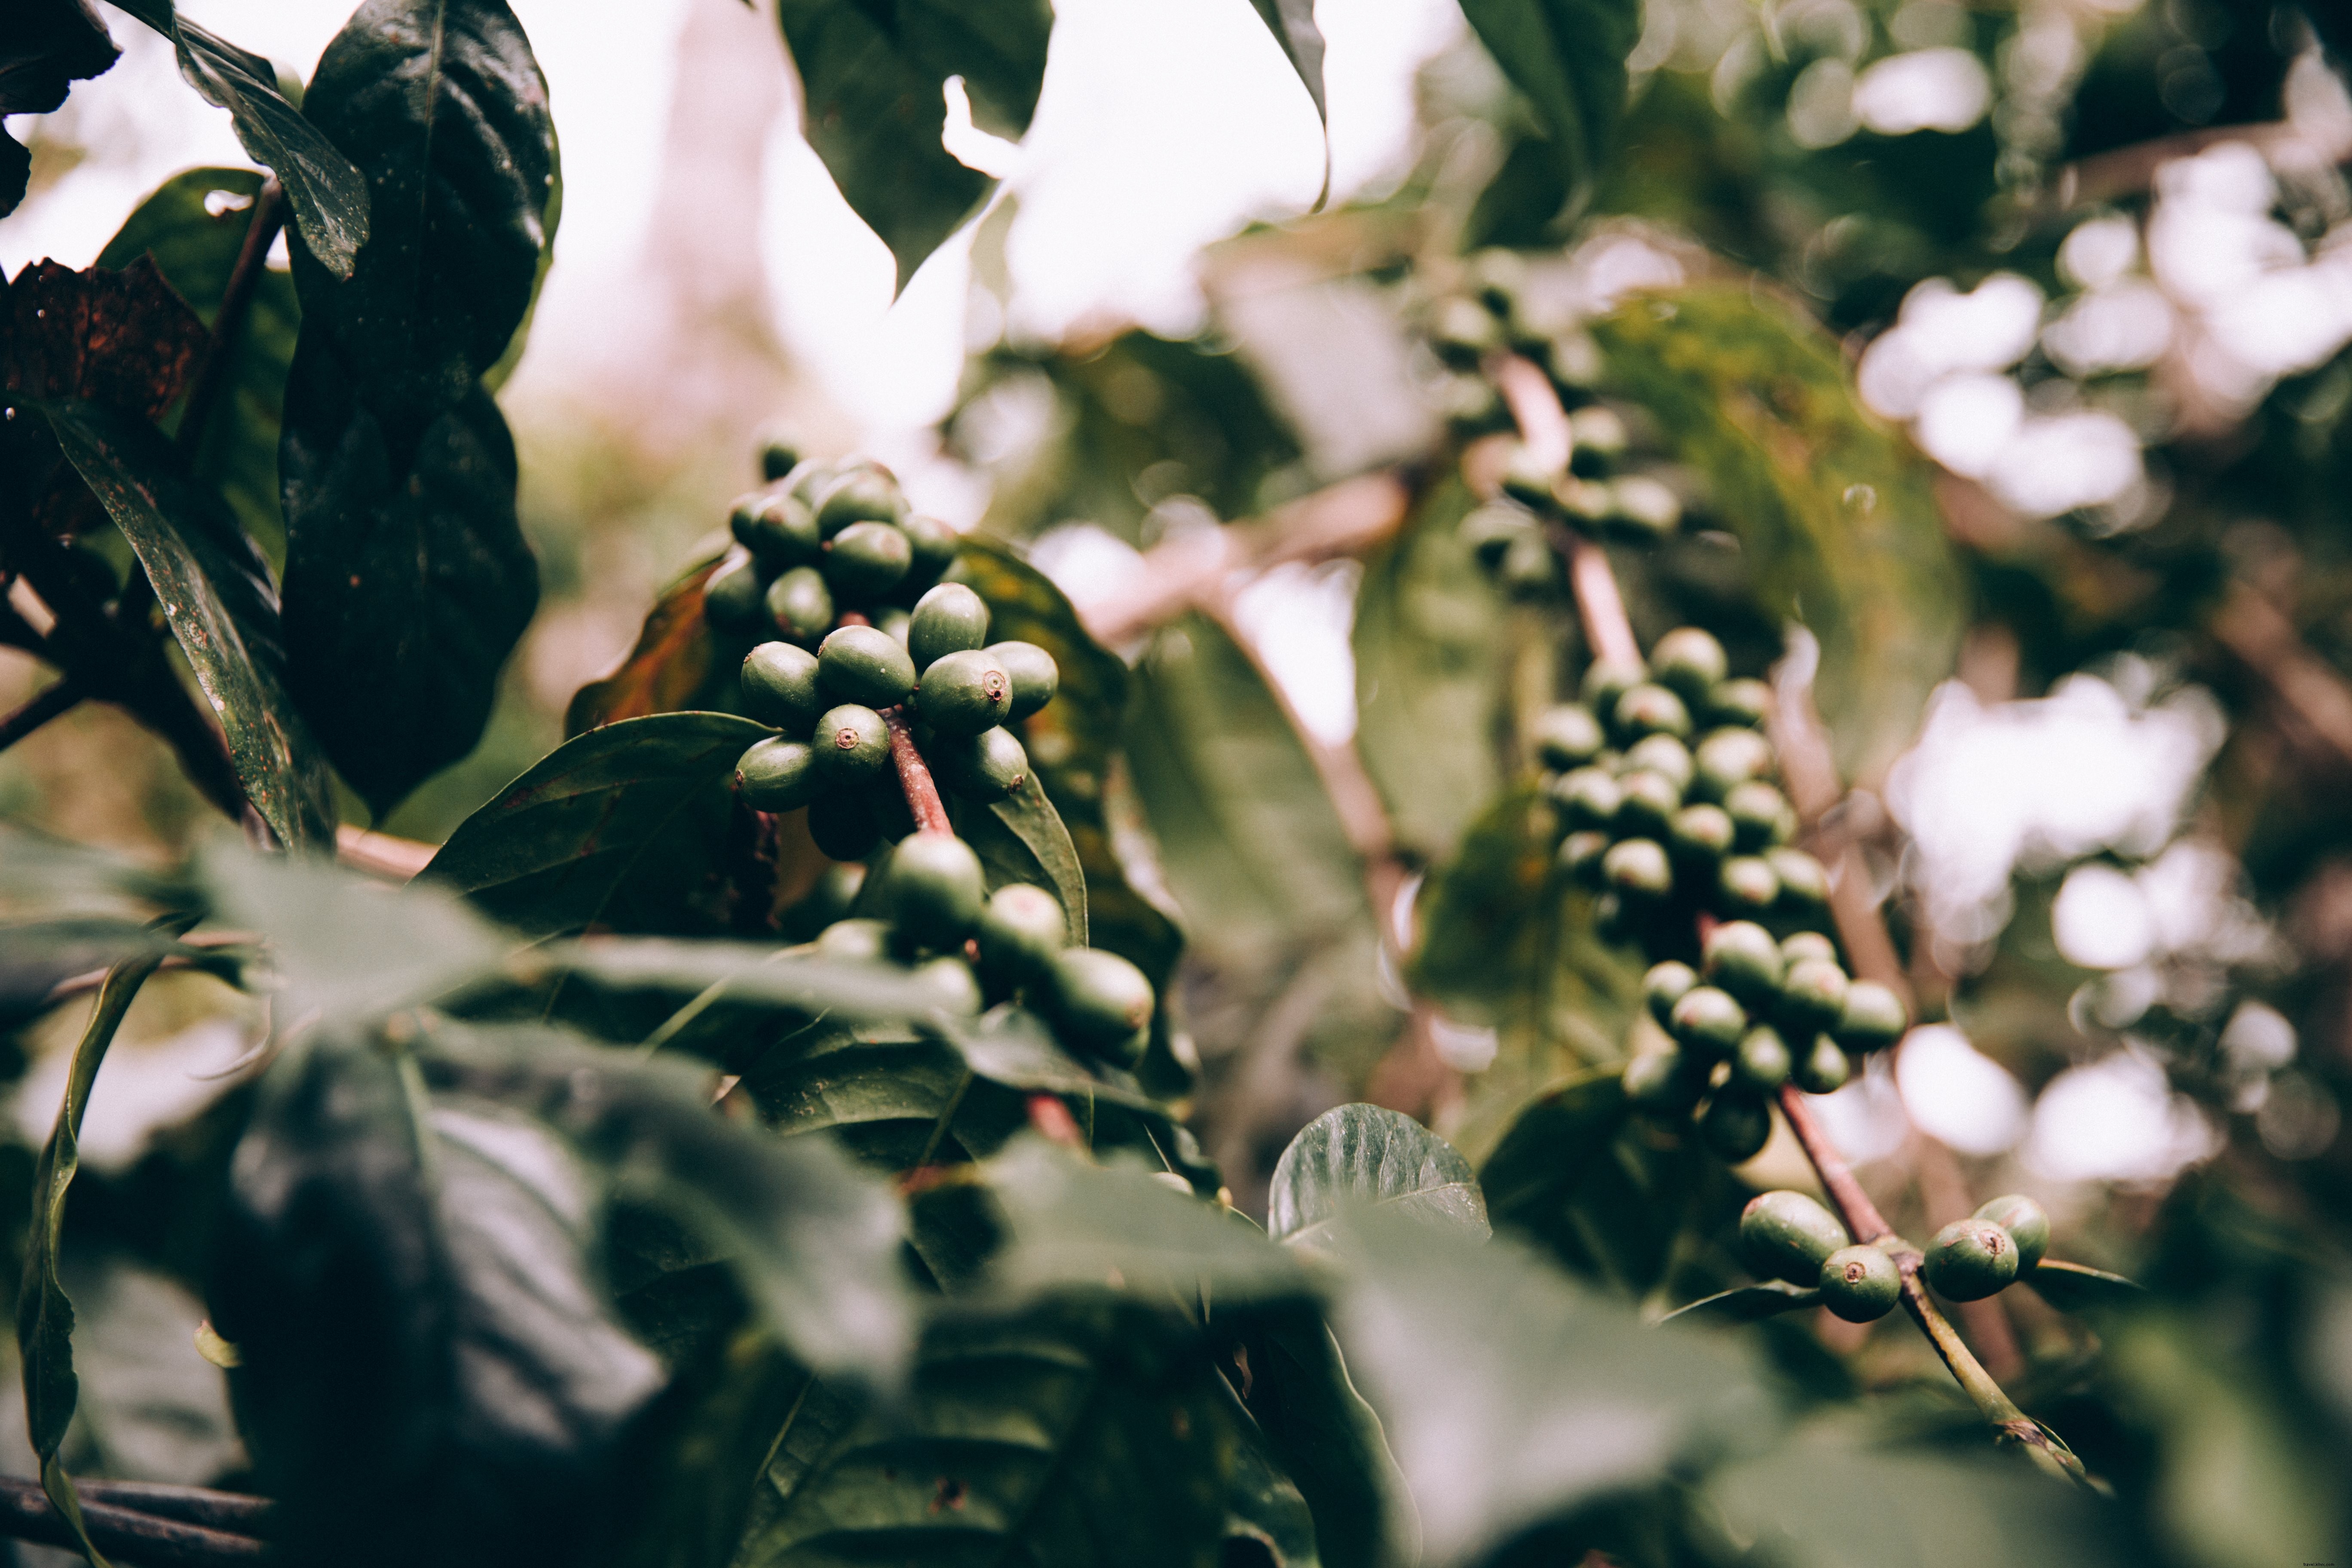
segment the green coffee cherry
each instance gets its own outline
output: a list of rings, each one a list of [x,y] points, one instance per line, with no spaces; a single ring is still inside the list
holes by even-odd
[[[1655,680],[1675,691],[1692,710],[1698,710],[1712,689],[1725,679],[1727,663],[1726,653],[1718,640],[1699,627],[1684,626],[1665,633],[1652,648],[1648,660]]]
[[[1735,785],[1725,794],[1723,805],[1733,819],[1738,834],[1738,847],[1745,853],[1755,853],[1787,841],[1792,836],[1796,826],[1795,815],[1779,788],[1759,780],[1751,780]]]
[[[1817,960],[1834,963],[1839,962],[1838,950],[1832,939],[1818,931],[1799,931],[1783,939],[1781,947],[1784,956],[1790,964],[1810,960]]]
[[[1619,532],[1639,540],[1656,540],[1671,533],[1681,524],[1683,514],[1682,499],[1672,487],[1652,476],[1633,473],[1618,478],[1608,483],[1607,520]]]
[[[1678,796],[1686,795],[1695,774],[1694,762],[1688,748],[1679,740],[1665,734],[1653,734],[1635,742],[1624,753],[1622,772],[1649,771],[1667,779],[1674,786]]]
[[[889,760],[888,728],[879,714],[868,707],[845,703],[827,710],[818,720],[812,742],[816,774],[828,790],[870,779],[887,767]]]
[[[1851,1052],[1863,1053],[1885,1048],[1900,1039],[1910,1025],[1907,1011],[1900,998],[1887,987],[1871,981],[1854,981],[1848,989],[1843,1016],[1834,1031],[1838,1043]]]
[[[868,463],[855,466],[837,476],[815,500],[814,510],[823,538],[833,539],[861,521],[895,523],[906,510],[897,479],[880,465]]]
[[[1556,864],[1580,884],[1598,887],[1602,883],[1602,862],[1612,842],[1607,832],[1596,829],[1584,829],[1566,835],[1557,854]]]
[[[1972,1218],[1956,1221],[1940,1229],[1927,1250],[1921,1268],[1930,1287],[1948,1299],[1956,1301],[1977,1300],[1997,1293],[2015,1279],[2020,1267],[2020,1247],[2008,1231],[1990,1220]]]
[[[1515,447],[1508,457],[1499,485],[1504,495],[1538,515],[1557,509],[1553,489],[1565,472],[1559,466],[1540,461],[1524,447]]]
[[[967,843],[948,834],[927,832],[911,835],[895,848],[882,868],[880,890],[893,929],[907,945],[919,950],[950,951],[960,948],[980,921],[985,892],[984,876],[979,858]]]
[[[951,567],[961,546],[961,537],[953,527],[940,519],[921,514],[908,514],[897,521],[908,541],[912,558],[907,578],[900,584],[902,591],[911,585],[918,591],[929,589]]]
[[[1850,1077],[1850,1064],[1844,1053],[1827,1034],[1815,1035],[1811,1046],[1792,1066],[1791,1079],[1800,1089],[1810,1094],[1829,1094],[1843,1087]]]
[[[1791,1068],[1791,1053],[1778,1031],[1768,1025],[1757,1025],[1743,1035],[1732,1057],[1732,1082],[1759,1092],[1770,1092],[1788,1081]]]
[[[1729,851],[1734,834],[1728,816],[1718,807],[1708,805],[1686,805],[1674,815],[1667,830],[1668,847],[1677,860],[1695,868],[1711,867]]]
[[[937,998],[936,1005],[949,1014],[968,1016],[979,1013],[984,1002],[982,992],[970,964],[959,955],[943,954],[913,966],[909,977]],[[940,837],[935,835],[919,835],[923,837]]]
[[[1978,1210],[1975,1217],[1999,1226],[2010,1235],[2017,1248],[2019,1274],[2031,1273],[2045,1257],[2050,1237],[2050,1218],[2042,1205],[2024,1194],[2007,1194],[1989,1201]]]
[[[817,651],[819,687],[832,701],[852,703],[877,710],[901,705],[916,689],[915,665],[907,649],[877,626],[854,625],[838,627],[824,637]]]
[[[1644,1003],[1652,1016],[1663,1026],[1669,1023],[1675,1005],[1699,984],[1696,973],[1689,964],[1669,960],[1653,965],[1644,974],[1643,984]]]
[[[817,642],[832,625],[835,614],[832,593],[822,575],[814,568],[800,567],[785,572],[767,587],[764,601],[765,615],[773,629],[783,637],[803,644]]]
[[[1043,973],[1066,944],[1068,932],[1065,914],[1057,900],[1039,888],[1015,882],[1000,889],[987,900],[975,933],[983,976],[1005,991],[1026,984]]]
[[[1150,1024],[1155,1000],[1153,988],[1137,966],[1115,954],[1090,948],[1073,948],[1057,952],[1047,964],[1045,976],[1045,1007],[1058,1035],[1083,1048],[1099,1053],[1122,1045]]]
[[[1622,456],[1628,448],[1630,437],[1622,419],[1612,409],[1601,404],[1590,404],[1573,411],[1570,417],[1573,443],[1577,450],[1591,454],[1593,458],[1606,459]]]
[[[738,501],[730,524],[736,538],[771,569],[779,570],[815,562],[822,549],[814,516],[803,500],[789,492],[760,492]]]
[[[1004,798],[1021,790],[1028,776],[1029,764],[1020,741],[1001,726],[970,736],[937,735],[926,752],[926,759],[941,784],[957,795],[983,802]]]
[[[879,847],[882,836],[868,797],[872,791],[855,787],[832,789],[816,796],[810,805],[806,820],[810,836],[821,853],[835,862],[865,860]]]
[[[1536,521],[1522,509],[1514,506],[1491,504],[1475,509],[1465,516],[1458,526],[1459,534],[1480,565],[1489,571],[1498,570],[1514,542],[1537,532]]]
[[[918,676],[939,658],[950,653],[980,649],[984,646],[991,613],[977,593],[961,584],[942,584],[930,588],[919,601],[910,618],[907,646]]]
[[[1503,555],[1498,574],[1507,591],[1520,599],[1540,599],[1553,595],[1564,585],[1564,576],[1558,552],[1542,534],[1531,532],[1511,540]]]
[[[1846,1322],[1869,1322],[1887,1314],[1902,1294],[1900,1268],[1885,1252],[1874,1246],[1843,1246],[1822,1261],[1816,1279],[1825,1308]]]
[[[1531,727],[1535,753],[1544,767],[1562,773],[1590,763],[1602,750],[1606,741],[1600,723],[1591,710],[1578,704],[1558,704],[1542,711]]]
[[[1730,994],[1711,985],[1700,985],[1685,993],[1670,1009],[1666,1026],[1681,1045],[1707,1060],[1721,1059],[1734,1050],[1748,1026],[1748,1015]]]
[[[1505,331],[1493,314],[1475,300],[1461,296],[1449,296],[1437,300],[1431,308],[1427,326],[1432,349],[1444,363],[1462,372],[1475,369],[1485,354],[1505,345]]]
[[[1612,714],[1622,695],[1646,680],[1646,669],[1639,664],[1627,664],[1597,658],[1586,670],[1581,681],[1580,700],[1597,714]]]
[[[1729,921],[1717,925],[1703,942],[1703,972],[1709,984],[1750,1005],[1767,1004],[1777,995],[1784,973],[1784,961],[1778,945],[1762,927],[1748,921]]]
[[[1621,798],[1612,826],[1622,836],[1664,839],[1682,800],[1672,781],[1656,773],[1642,770],[1627,773],[1617,781]]]
[[[1750,1199],[1742,1211],[1738,1227],[1740,1251],[1757,1275],[1802,1285],[1812,1285],[1826,1259],[1851,1242],[1845,1227],[1824,1205],[1807,1194],[1789,1189],[1762,1192]]]
[[[1628,898],[1649,899],[1663,898],[1673,889],[1673,874],[1670,860],[1664,847],[1654,839],[1628,837],[1612,846],[1602,858],[1601,872],[1608,885]]]
[[[1835,962],[1813,958],[1800,960],[1788,965],[1775,1015],[1798,1037],[1806,1037],[1834,1027],[1843,1018],[1850,978]]]
[[[1007,640],[990,645],[983,650],[1005,670],[1013,684],[1009,721],[1020,721],[1050,703],[1058,689],[1058,666],[1051,654],[1041,647],[1025,641]]]
[[[1613,729],[1619,733],[1634,738],[1654,734],[1666,734],[1679,739],[1688,737],[1691,728],[1689,715],[1681,699],[1664,686],[1645,682],[1627,689],[1610,709]]]
[[[870,601],[885,594],[905,577],[912,563],[911,545],[906,534],[892,522],[861,521],[850,524],[833,538],[826,549],[822,567],[824,577],[838,595],[853,601]]]
[[[756,634],[763,620],[762,595],[768,591],[750,555],[735,556],[723,563],[705,582],[703,593],[706,617],[715,628],[737,635]]]
[[[1717,895],[1723,912],[1736,917],[1755,918],[1769,912],[1779,900],[1781,889],[1769,862],[1754,856],[1732,856],[1722,862],[1717,879]]]
[[[1564,823],[1570,830],[1608,829],[1614,822],[1622,796],[1617,779],[1600,767],[1581,767],[1559,775],[1549,790]]]
[[[888,636],[902,647],[908,647],[911,627],[911,616],[906,610],[896,608],[879,610],[875,616],[873,625]]]
[[[743,660],[740,681],[745,712],[755,721],[796,736],[806,736],[820,710],[817,658],[801,647],[780,641],[769,641],[754,647]]]
[[[1771,746],[1762,734],[1748,729],[1719,729],[1709,732],[1699,743],[1694,754],[1695,771],[1692,789],[1702,798],[1720,803],[1734,787],[1770,773],[1776,759]]]
[[[763,479],[771,482],[784,479],[802,458],[797,446],[789,437],[777,433],[770,433],[761,437],[759,465]]]
[[[1013,688],[1010,675],[989,653],[975,649],[947,654],[935,659],[922,674],[917,705],[925,723],[944,736],[971,735],[1002,724],[1010,715]]]
[[[1676,1119],[1688,1116],[1705,1089],[1705,1076],[1693,1058],[1679,1047],[1671,1045],[1663,1048],[1645,1051],[1633,1058],[1625,1066],[1622,1081],[1628,1103],[1640,1113],[1662,1119]]]
[[[817,950],[826,957],[852,960],[880,960],[887,955],[889,931],[884,921],[871,919],[856,918],[840,921],[827,926],[816,940]]]
[[[1699,1119],[1700,1134],[1709,1149],[1727,1164],[1739,1164],[1756,1156],[1769,1140],[1771,1121],[1769,1102],[1754,1092],[1727,1084],[1717,1091]]]
[[[1744,679],[1725,681],[1714,689],[1708,698],[1707,711],[1710,721],[1719,725],[1759,728],[1764,724],[1771,710],[1772,697],[1769,685],[1759,679]]]
[[[814,750],[805,743],[781,736],[757,742],[740,757],[735,774],[735,789],[746,804],[756,810],[772,813],[789,811],[808,804],[816,795],[820,783],[814,763]]]
[[[815,504],[844,470],[837,466],[803,458],[790,470],[781,487],[810,504],[813,513]]]
[[[1763,857],[1779,879],[1781,901],[1793,914],[1808,914],[1825,909],[1831,892],[1828,873],[1818,859],[1805,851],[1783,846],[1768,849]]]

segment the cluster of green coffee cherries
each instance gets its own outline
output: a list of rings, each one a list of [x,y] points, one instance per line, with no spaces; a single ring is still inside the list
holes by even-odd
[[[959,544],[957,532],[944,521],[913,513],[889,469],[870,461],[836,465],[798,460],[790,449],[772,443],[761,458],[769,483],[736,502],[729,522],[737,545],[704,584],[705,614],[715,629],[746,638],[773,637],[812,647],[846,613],[854,611],[891,630],[952,564]]]
[[[1064,910],[1053,896],[1034,886],[1013,883],[987,893],[982,860],[964,840],[944,832],[918,832],[900,840],[877,868],[866,915],[837,921],[819,933],[813,949],[824,956],[908,964],[950,1013],[976,1014],[984,1005],[1015,1003],[1043,1016],[1059,1042],[1081,1055],[1121,1068],[1134,1067],[1147,1048],[1156,997],[1149,979],[1129,962],[1106,951],[1070,945]]]
[[[1901,1292],[1900,1268],[1886,1245],[1855,1244],[1839,1219],[1811,1195],[1789,1189],[1760,1193],[1744,1208],[1739,1226],[1740,1248],[1757,1274],[1822,1291],[1822,1305],[1844,1321],[1865,1323],[1883,1316],[1897,1302]],[[1955,1302],[1982,1300],[2031,1275],[2043,1259],[2050,1237],[2050,1221],[2042,1205],[2023,1194],[2009,1194],[1986,1203],[1974,1216],[1943,1226],[1921,1258],[1919,1270],[1935,1292]]]
[[[1560,524],[1591,537],[1651,543],[1675,531],[1683,518],[1678,494],[1663,481],[1646,473],[1611,473],[1627,447],[1626,425],[1612,408],[1594,403],[1570,415],[1574,452],[1564,468],[1543,464],[1523,447],[1515,447],[1502,479],[1500,497],[1466,513],[1457,530],[1475,559],[1514,599],[1540,600],[1560,597],[1569,590],[1566,563],[1550,531]]]

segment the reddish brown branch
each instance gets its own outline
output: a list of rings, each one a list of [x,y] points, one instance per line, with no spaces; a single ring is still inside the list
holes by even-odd
[[[229,1564],[260,1563],[265,1558],[262,1540],[173,1518],[98,1500],[103,1487],[84,1487],[81,1510],[91,1540],[100,1552],[157,1568],[218,1568]],[[76,1551],[80,1546],[70,1525],[51,1505],[37,1482],[0,1478],[0,1536]]]
[[[226,386],[236,343],[270,248],[287,218],[287,204],[281,182],[273,174],[265,180],[254,201],[251,218],[214,321],[211,340],[183,414],[176,438],[177,447],[192,460],[201,445],[211,415]]]
[[[79,703],[83,696],[81,689],[71,678],[59,680],[0,721],[0,750],[5,750]]]
[[[907,803],[919,831],[951,835],[952,828],[937,784],[917,745],[903,709],[891,709],[883,715],[889,731],[891,754]]]

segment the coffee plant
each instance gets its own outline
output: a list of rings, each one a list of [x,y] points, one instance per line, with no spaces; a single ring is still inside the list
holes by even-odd
[[[1401,185],[1239,236],[1203,260],[1211,331],[982,346],[940,437],[990,494],[976,527],[928,516],[883,462],[774,432],[618,668],[571,699],[561,743],[493,790],[485,734],[542,591],[499,389],[524,350],[562,210],[556,121],[530,40],[504,0],[366,0],[302,83],[161,0],[18,0],[0,20],[0,213],[75,173],[35,118],[110,89],[114,26],[153,30],[255,165],[187,170],[139,203],[92,267],[28,264],[0,296],[0,637],[40,685],[0,726],[0,750],[48,744],[85,703],[135,719],[221,820],[156,858],[59,836],[0,777],[0,1026],[46,1140],[8,1149],[26,1453],[0,1486],[0,1550],[154,1564],[1091,1565],[2309,1564],[2352,1548],[2347,1016],[2352,316],[2336,331],[2352,128],[2332,6],[1460,0],[1468,33],[1423,72],[1420,151]],[[1036,114],[1055,18],[1044,0],[778,0],[809,144],[907,282],[994,191],[943,142],[950,99],[1012,140]],[[2016,832],[1968,925],[1935,877],[1953,835],[1915,786],[1939,736],[2096,689],[2133,724],[2194,710],[2215,730],[2156,834]],[[125,1020],[190,984],[253,1025],[227,1086],[128,1165],[83,1170],[86,1113]],[[1920,1067],[1962,1030],[2078,1142],[2113,1131],[2050,1108],[2118,1063],[2195,1146],[2158,1171],[2049,1180]],[[1338,562],[1352,594],[1353,734],[1307,723],[1246,595]],[[2186,845],[2231,915],[2131,950],[2076,889],[2156,889]],[[1124,589],[1073,601],[1052,546],[1074,517],[1140,553]],[[1264,37],[1323,115],[1325,41],[1307,0],[1252,0]],[[201,1465],[168,1440],[167,1364],[233,1421]],[[2249,230],[2267,258],[2200,293],[2182,236]],[[2231,310],[2292,274],[2304,340],[2251,339]],[[383,831],[429,779],[475,805],[418,842]],[[1252,301],[1286,289],[1347,331],[1287,341]],[[2067,466],[2121,430],[2131,473],[2095,490]],[[2044,803],[2094,784],[2052,774],[1978,782]],[[1970,447],[1937,389],[2011,421]],[[1024,397],[1052,408],[1025,445],[987,434]],[[2256,181],[2227,228],[2190,205]],[[57,1087],[27,1063],[67,1030]]]

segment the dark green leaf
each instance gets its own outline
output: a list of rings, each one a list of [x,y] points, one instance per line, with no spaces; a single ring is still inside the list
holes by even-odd
[[[1325,1111],[1298,1133],[1281,1155],[1272,1176],[1268,1198],[1268,1231],[1276,1240],[1318,1247],[1327,1247],[1331,1225],[1355,1209],[1374,1206],[1485,1236],[1488,1231],[1485,1201],[1467,1161],[1448,1142],[1411,1118],[1383,1107],[1357,1102]]]
[[[19,909],[52,917],[72,912],[142,917],[160,910],[193,911],[203,908],[202,889],[181,868],[158,869],[112,850],[52,837],[19,823],[0,820],[0,908]]]
[[[1300,1491],[1313,1516],[1318,1556],[1327,1568],[1375,1568],[1411,1558],[1396,1545],[1391,1521],[1405,1490],[1379,1416],[1357,1389],[1329,1329],[1316,1312],[1297,1307],[1279,1307],[1258,1316],[1246,1342],[1253,1376],[1245,1400],[1275,1458]]]
[[[649,991],[691,995],[716,989],[715,1002],[786,1010],[840,1022],[925,1018],[939,1011],[939,994],[896,963],[827,958],[803,950],[721,942],[598,937],[578,942],[547,944],[533,958],[600,987],[619,992]]]
[[[202,689],[223,725],[241,786],[283,844],[298,849],[332,848],[336,825],[330,774],[286,689],[292,674],[280,632],[278,601],[265,564],[215,496],[188,478],[177,455],[152,426],[122,418],[93,405],[65,403],[51,405],[51,422],[67,454],[138,555]]]
[[[978,127],[1015,139],[1026,131],[1042,83],[1053,14],[1044,0],[782,0],[778,16],[802,83],[803,131],[850,205],[885,242],[898,261],[898,286],[902,289],[926,257],[980,207],[994,182],[950,155],[940,140],[946,119],[944,83],[950,75],[963,78]]]
[[[230,113],[240,142],[254,160],[275,172],[286,189],[293,212],[293,225],[310,254],[339,278],[352,277],[356,255],[371,237],[370,184],[349,156],[281,95],[275,68],[268,59],[228,42],[195,22],[176,16],[172,0],[115,0],[120,6],[173,42],[182,73],[202,97]]]
[[[1641,33],[1641,6],[1633,0],[1464,0],[1463,11],[1504,72],[1528,99],[1548,134],[1572,204],[1580,205],[1611,147],[1628,89],[1625,60]]]
[[[1418,900],[1419,942],[1412,964],[1415,987],[1472,1018],[1499,1022],[1526,1008],[1526,995],[1550,966],[1552,942],[1542,914],[1559,901],[1559,889],[1553,877],[1554,812],[1538,787],[1522,784],[1491,802],[1471,825],[1454,860],[1433,875]]]
[[[1254,6],[1307,89],[1320,118],[1328,119],[1323,73],[1324,40],[1315,22],[1313,0],[1251,0]]]
[[[470,752],[486,724],[499,668],[529,622],[537,599],[537,570],[515,519],[515,453],[505,422],[481,380],[508,350],[529,307],[547,247],[556,153],[544,83],[520,27],[501,0],[371,0],[327,47],[306,100],[305,113],[364,170],[373,194],[373,236],[347,282],[339,282],[301,255],[294,259],[304,323],[289,382],[280,467],[288,532],[287,621],[299,700],[340,771],[381,816],[431,773]]]
[[[743,1070],[740,1087],[772,1129],[788,1137],[827,1131],[870,1168],[888,1173],[924,1165],[957,1163],[986,1156],[1026,1123],[1023,1094],[980,1077],[951,1044],[903,1030],[856,1031],[827,1025],[795,1031]]]
[[[220,490],[250,535],[269,550],[282,552],[284,535],[278,468],[282,405],[301,312],[289,272],[265,268],[257,274],[227,370],[224,403],[215,411],[194,465],[196,478]],[[203,168],[178,174],[144,200],[100,254],[99,267],[120,269],[147,255],[208,327],[213,326],[252,218],[251,205],[264,177],[249,169]],[[222,195],[236,199],[215,213],[208,204]]]
[[[0,43],[0,116],[47,113],[62,106],[72,81],[95,77],[110,68],[120,52],[84,0],[24,0]],[[31,160],[28,149],[0,132],[0,216],[5,216],[21,203],[28,185]]]
[[[2147,1294],[2143,1287],[2123,1276],[2062,1260],[2046,1258],[2021,1279],[2053,1307],[2064,1311],[2077,1312],[2129,1306],[2146,1301]]]
[[[1661,1322],[1695,1321],[1748,1322],[1820,1305],[1822,1294],[1818,1288],[1804,1288],[1776,1280],[1727,1289],[1697,1300],[1665,1315]]]
[[[989,805],[988,816],[1012,837],[1035,868],[1032,875],[1024,866],[1020,875],[1007,879],[1032,882],[1055,893],[1066,914],[1074,944],[1088,944],[1086,878],[1071,837],[1034,772],[1013,795]]]
[[[1858,406],[1837,342],[1790,307],[1745,286],[1705,285],[1639,299],[1596,323],[1611,384],[1651,410],[1677,448],[1676,457],[1706,477],[1715,517],[1739,537],[1753,590],[1769,616],[1802,622],[1820,641],[1822,655],[1815,689],[1846,777],[1874,777],[1909,741],[1930,689],[1950,672],[1969,610],[1923,459]]]
[[[690,934],[728,930],[727,827],[733,811],[731,779],[736,760],[748,746],[771,732],[748,720],[718,713],[687,712],[625,721],[567,741],[458,826],[425,872],[463,890],[493,917],[539,935],[586,930]]]
[[[1571,1201],[1580,1182],[1595,1163],[1604,1158],[1629,1115],[1619,1068],[1604,1068],[1587,1073],[1544,1092],[1523,1109],[1487,1159],[1480,1176],[1496,1223],[1524,1225],[1556,1213]]]

